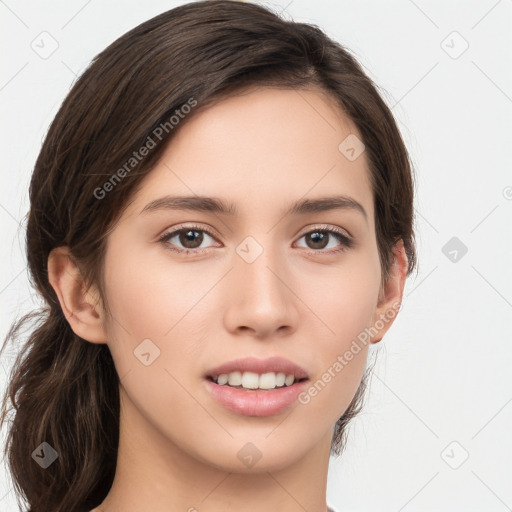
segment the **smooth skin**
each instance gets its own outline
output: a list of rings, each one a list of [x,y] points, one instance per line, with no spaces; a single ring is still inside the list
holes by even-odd
[[[234,358],[283,356],[307,369],[312,384],[349,348],[358,335],[401,302],[408,263],[401,241],[395,247],[391,276],[383,290],[376,239],[373,200],[365,154],[350,162],[337,147],[351,133],[361,138],[355,126],[327,95],[316,89],[302,90],[254,87],[193,114],[175,134],[158,164],[149,174],[109,236],[104,266],[107,313],[94,286],[86,289],[66,247],[53,250],[49,259],[49,278],[74,333],[93,343],[108,343],[121,383],[120,441],[115,482],[103,503],[91,512],[247,511],[277,510],[281,512],[326,511],[326,483],[333,427],[355,394],[365,368],[369,344],[361,344],[361,351],[307,404],[296,403],[283,413],[266,417],[243,416],[223,408],[205,389],[206,371]],[[160,208],[142,212],[145,206],[159,198],[177,195],[214,197],[236,204],[236,215]],[[334,195],[346,195],[362,205],[367,216],[352,208],[302,214],[283,214],[294,201]],[[138,345],[148,338],[161,352],[148,367],[133,354]],[[250,235],[264,251],[250,264],[236,250]],[[319,229],[338,229],[353,241],[350,248],[330,234],[324,249],[312,233]],[[249,469],[236,455],[249,442],[262,454],[260,460]],[[176,234],[161,241],[160,236],[191,226],[212,231],[195,233],[202,241],[190,242]],[[394,321],[390,318],[370,339],[377,344]]]

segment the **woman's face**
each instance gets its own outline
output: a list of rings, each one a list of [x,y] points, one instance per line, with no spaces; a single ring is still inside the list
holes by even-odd
[[[355,137],[361,138],[353,124],[320,92],[259,88],[230,98],[195,114],[177,131],[157,166],[148,176],[109,237],[105,262],[105,292],[112,317],[105,317],[108,342],[121,382],[121,428],[131,429],[133,437],[229,471],[252,471],[278,469],[319,448],[328,453],[335,421],[345,412],[357,389],[365,367],[368,344],[360,342],[383,310],[378,304],[381,273],[376,241],[373,202],[365,154]],[[315,200],[344,197],[337,208],[313,207]],[[283,387],[280,373],[308,379]],[[200,198],[214,198],[233,211],[210,208],[214,203]],[[240,390],[240,377],[244,386],[278,387],[273,390]],[[224,374],[219,385],[212,380]],[[303,207],[289,211],[297,202]],[[351,361],[343,355],[351,351]]]

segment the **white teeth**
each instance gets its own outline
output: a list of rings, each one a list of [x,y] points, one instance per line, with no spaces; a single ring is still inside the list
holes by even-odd
[[[219,374],[215,380],[218,385],[228,385],[233,387],[240,386],[246,389],[260,389],[269,390],[278,387],[289,386],[293,384],[295,380],[295,376],[292,374],[270,372],[260,375],[254,372],[245,372],[235,371],[228,374]]]
[[[257,373],[249,372],[244,372],[242,376],[242,387],[249,389],[257,389],[259,386],[259,377]]]
[[[228,383],[229,377],[227,374],[222,374],[218,376],[217,383],[221,385],[224,385]]]
[[[276,387],[276,374],[272,372],[268,373],[267,373],[260,375],[259,380],[259,387],[262,389],[272,389]]]
[[[242,385],[242,376],[241,372],[237,371],[229,373],[228,376],[228,384],[231,386],[237,386]]]

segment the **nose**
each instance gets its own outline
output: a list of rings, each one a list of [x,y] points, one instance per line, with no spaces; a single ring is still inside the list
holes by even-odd
[[[288,335],[296,331],[299,319],[299,308],[300,300],[294,292],[294,279],[283,261],[284,255],[278,256],[275,251],[265,248],[262,253],[253,261],[249,262],[235,252],[233,269],[230,273],[226,284],[228,300],[226,304],[224,320],[226,329],[235,335],[245,334],[261,340]]]

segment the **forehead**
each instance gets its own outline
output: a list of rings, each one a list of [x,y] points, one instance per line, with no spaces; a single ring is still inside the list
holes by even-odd
[[[319,90],[300,90],[264,87],[241,91],[206,108],[197,107],[189,119],[176,131],[155,168],[144,180],[131,206],[133,210],[163,194],[178,194],[222,197],[237,205],[240,212],[270,208],[272,204],[295,201],[300,198],[340,194],[352,196],[364,205],[371,218],[373,213],[373,198],[364,151],[357,159],[348,159],[344,150],[347,140],[351,142],[362,139],[354,124],[328,95]]]

